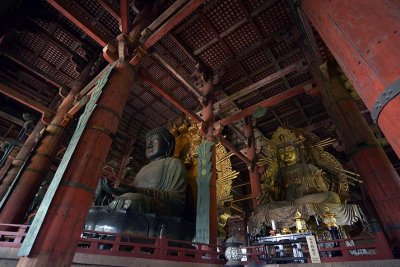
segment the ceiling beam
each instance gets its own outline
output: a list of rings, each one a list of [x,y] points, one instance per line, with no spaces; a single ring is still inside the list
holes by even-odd
[[[6,120],[11,122],[20,126],[24,126],[24,121],[13,116],[7,113],[0,110],[0,118],[2,118]]]
[[[143,44],[143,50],[147,50],[152,46],[164,36],[174,27],[178,24],[188,16],[201,5],[206,1],[204,0],[192,0],[182,8],[169,19],[161,26],[151,35],[146,40]]]
[[[112,16],[119,22],[121,22],[121,17],[118,10],[112,6],[110,2],[106,0],[97,0],[100,5]]]
[[[128,34],[129,32],[129,13],[129,9],[128,0],[120,0],[120,8],[121,20],[120,18],[121,32],[124,34]]]
[[[44,117],[50,117],[54,115],[55,113],[54,111],[46,107],[27,97],[17,92],[3,83],[0,83],[0,93],[1,93],[35,110],[43,114]]]
[[[58,88],[61,87],[67,87],[67,86],[54,79],[55,78],[49,76],[48,74],[41,70],[37,68],[32,64],[31,63],[24,60],[20,59],[13,55],[9,53],[4,53],[4,57],[5,56],[16,63],[20,65],[31,72],[42,78],[54,86]]]
[[[278,94],[263,101],[247,108],[241,111],[226,118],[222,119],[215,123],[217,125],[221,125],[225,126],[235,122],[245,117],[250,116],[260,107],[270,107],[276,105],[293,97],[305,92],[305,87],[307,87],[303,84],[304,85],[299,85],[288,90]]]
[[[217,107],[226,103],[237,99],[252,92],[279,79],[292,72],[299,69],[300,68],[298,67],[303,65],[302,61],[299,61],[299,62],[291,64],[285,68],[274,73],[250,85],[233,94],[214,104],[214,107],[218,108]]]
[[[142,80],[149,85],[155,90],[163,97],[181,111],[197,123],[199,123],[203,121],[196,113],[188,109],[181,104],[180,101],[176,100],[172,95],[172,94],[163,88],[155,81],[142,69],[139,71],[139,75]]]
[[[64,16],[67,18],[78,27],[85,33],[98,43],[100,46],[105,47],[110,39],[104,35],[104,34],[92,26],[91,22],[88,21],[72,7],[65,1],[57,0],[47,0],[48,3],[56,9]]]

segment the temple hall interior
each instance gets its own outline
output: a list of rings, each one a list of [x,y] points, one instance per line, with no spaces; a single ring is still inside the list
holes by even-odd
[[[0,266],[192,266],[310,266],[315,263],[326,266],[400,266],[400,108],[400,2],[396,0],[18,0],[1,0],[0,5]]]

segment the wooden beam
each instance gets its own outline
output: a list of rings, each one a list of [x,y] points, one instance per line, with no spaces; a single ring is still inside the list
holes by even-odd
[[[225,126],[251,115],[260,107],[269,107],[273,106],[300,94],[304,92],[305,88],[304,90],[305,85],[299,85],[297,86],[292,88],[267,99],[259,103],[249,107],[241,111],[226,118],[222,119],[215,123],[217,125],[223,125]]]
[[[105,0],[97,0],[100,5],[112,16],[119,22],[121,21],[121,17],[118,10],[111,5],[109,1]]]
[[[199,123],[203,121],[197,114],[183,106],[180,102],[180,101],[176,100],[171,94],[160,86],[157,82],[150,78],[150,77],[143,69],[139,71],[139,75],[141,79],[149,85],[161,95],[169,102],[172,104],[189,117],[194,121],[197,123]]]
[[[69,5],[66,1],[54,0],[47,0],[48,3],[56,9],[64,16],[67,18],[79,28],[99,44],[100,46],[105,47],[109,40],[105,35],[91,25],[91,22],[87,21],[83,16],[74,10],[74,8]]]
[[[239,158],[248,166],[250,166],[250,160],[242,153],[232,144],[227,140],[221,136],[217,136],[218,139],[225,148],[226,148]]]
[[[288,74],[298,69],[301,64],[302,66],[302,61],[298,61],[300,62],[294,63],[292,64],[283,69],[272,74],[250,85],[231,95],[216,103],[215,102],[215,107],[217,107],[226,103],[232,101],[252,92],[283,77]]]
[[[16,92],[6,85],[2,83],[0,83],[0,92],[5,95],[29,107],[41,113],[46,117],[50,117],[54,115],[55,113],[54,111],[46,107],[27,97],[21,94]]]
[[[159,40],[164,36],[174,27],[178,24],[184,19],[188,16],[196,9],[206,1],[204,0],[192,0],[186,5],[176,13],[154,32],[143,44],[143,49],[146,50],[152,46]]]
[[[0,117],[6,120],[16,124],[20,126],[24,126],[24,121],[13,116],[5,112],[1,111],[0,112]]]
[[[20,59],[13,55],[8,53],[4,53],[4,57],[5,56],[10,59],[16,63],[20,65],[31,72],[42,78],[54,86],[58,88],[61,87],[67,87],[67,85],[65,85],[56,80],[52,77],[51,78],[48,74],[34,66],[33,64],[22,59]]]
[[[121,18],[120,22],[121,26],[121,32],[124,34],[128,34],[129,32],[129,24],[130,26],[129,19],[129,11],[128,0],[120,0],[120,10]]]

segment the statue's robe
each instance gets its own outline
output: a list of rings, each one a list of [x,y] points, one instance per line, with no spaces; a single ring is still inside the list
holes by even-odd
[[[124,209],[141,212],[155,213],[159,215],[177,216],[181,216],[184,209],[186,193],[186,187],[187,183],[186,178],[186,171],[185,167],[180,160],[172,157],[167,157],[167,158],[156,160],[146,165],[139,171],[134,180],[132,186],[136,188],[135,192],[126,193],[121,195],[111,202],[109,206],[112,209],[124,208]]]

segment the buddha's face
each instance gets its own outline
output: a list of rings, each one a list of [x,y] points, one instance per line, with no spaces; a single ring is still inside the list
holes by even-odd
[[[158,159],[165,158],[167,154],[167,145],[160,135],[153,135],[146,138],[146,156],[150,161]]]
[[[298,162],[298,153],[297,148],[293,145],[288,145],[279,149],[279,154],[280,158],[285,164],[286,165],[291,165],[297,162]]]

